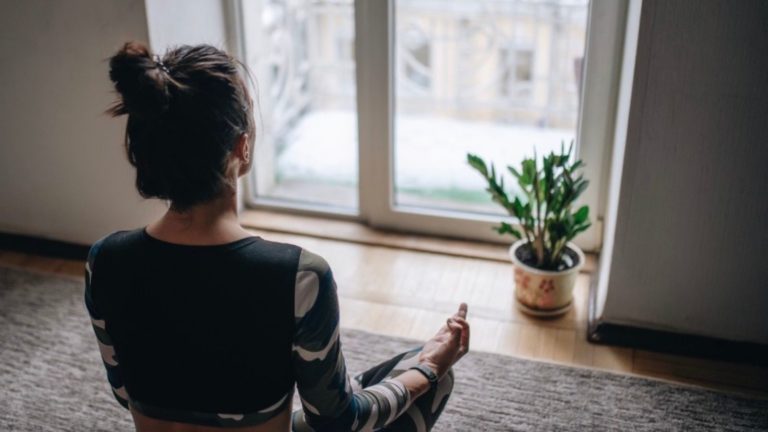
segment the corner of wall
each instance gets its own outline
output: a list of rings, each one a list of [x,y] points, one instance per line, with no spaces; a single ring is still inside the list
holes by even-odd
[[[611,266],[615,243],[617,216],[624,162],[624,154],[628,130],[630,109],[634,79],[642,0],[630,0],[627,12],[626,29],[624,36],[624,44],[614,134],[611,164],[609,178],[604,226],[603,246],[600,256],[597,279],[594,317],[599,320],[604,317],[606,303],[608,296]]]

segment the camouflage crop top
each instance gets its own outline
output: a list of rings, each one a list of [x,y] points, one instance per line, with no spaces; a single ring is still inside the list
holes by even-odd
[[[186,246],[159,241],[142,229],[112,233],[92,246],[86,264],[85,300],[112,391],[119,404],[153,418],[210,426],[231,427],[262,424],[284,410],[291,401],[297,386],[307,424],[317,431],[371,430],[385,426],[408,408],[412,397],[398,380],[387,380],[362,390],[348,376],[339,338],[339,314],[336,287],[331,270],[324,258],[292,245],[251,237],[227,244],[210,246]]]

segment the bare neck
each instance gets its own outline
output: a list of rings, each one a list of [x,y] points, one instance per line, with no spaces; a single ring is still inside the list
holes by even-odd
[[[191,245],[211,245],[228,243],[252,236],[239,225],[235,194],[227,195],[195,206],[182,212],[170,209],[158,220],[147,226],[148,234],[161,240],[173,243]]]

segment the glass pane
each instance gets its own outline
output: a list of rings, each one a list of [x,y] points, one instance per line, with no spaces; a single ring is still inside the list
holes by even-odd
[[[243,2],[245,41],[249,68],[255,76],[260,93],[261,129],[254,168],[258,196],[309,203],[356,208],[358,175],[356,95],[354,47],[354,18],[352,0],[263,0]]]
[[[396,0],[396,41],[395,198],[396,204],[465,211],[501,213],[501,209],[490,200],[481,177],[466,164],[466,153],[471,152],[493,162],[504,172],[507,165],[518,165],[522,158],[560,148],[562,141],[568,146],[576,134],[588,8],[588,0]],[[505,184],[513,184],[508,175]]]

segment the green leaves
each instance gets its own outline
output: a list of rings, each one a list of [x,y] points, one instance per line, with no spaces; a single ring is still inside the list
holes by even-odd
[[[501,222],[501,225],[498,227],[494,227],[494,230],[503,235],[503,234],[507,234],[507,233],[512,235],[518,239],[521,239],[522,237],[521,233],[511,225],[505,222]]]
[[[579,160],[572,162],[573,142],[566,153],[564,142],[559,153],[552,152],[539,160],[534,153],[534,157],[524,159],[518,167],[507,166],[507,170],[517,182],[521,194],[516,194],[510,199],[504,188],[504,178],[497,174],[493,163],[489,168],[483,159],[477,155],[467,154],[468,164],[484,177],[488,184],[487,190],[494,201],[502,205],[509,214],[518,220],[522,233],[509,223],[503,222],[493,229],[501,235],[509,234],[519,239],[524,237],[534,249],[537,259],[537,266],[542,269],[557,269],[561,262],[564,248],[566,243],[591,226],[588,206],[581,206],[574,213],[571,208],[588,186],[589,182],[578,172],[585,165]]]
[[[519,180],[521,186],[527,186],[533,184],[537,176],[536,169],[536,164],[535,159],[524,159],[522,162],[522,171],[523,173]]]
[[[467,160],[470,166],[472,167],[485,178],[488,184],[488,188],[486,189],[491,195],[492,199],[503,207],[512,215],[512,206],[506,193],[503,186],[503,179],[497,179],[495,168],[493,164],[491,164],[490,173],[484,160],[478,156],[471,154],[467,154]]]
[[[513,203],[513,215],[519,218],[519,219],[523,219],[527,216],[530,211],[530,206],[526,207],[520,200],[519,197],[515,197]]]
[[[485,162],[479,157],[475,155],[471,154],[467,154],[468,163],[479,172],[484,176],[487,177],[488,171]]]
[[[575,224],[580,224],[587,220],[588,216],[589,209],[586,205],[579,208],[576,213],[573,214],[573,219]]]

